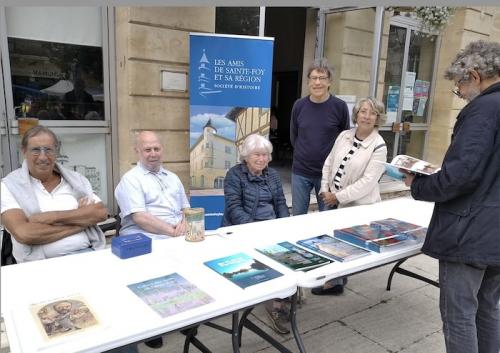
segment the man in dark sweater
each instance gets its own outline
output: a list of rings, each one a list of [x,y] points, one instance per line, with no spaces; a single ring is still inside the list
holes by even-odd
[[[340,132],[349,129],[349,115],[346,103],[330,94],[329,89],[331,85],[333,76],[333,69],[329,67],[325,58],[315,61],[308,67],[308,85],[310,94],[296,101],[292,109],[290,127],[290,137],[291,143],[294,148],[292,172],[292,200],[293,216],[307,213],[310,201],[310,192],[314,187],[319,211],[325,210],[324,203],[318,194],[321,186],[322,168],[325,160],[331,150],[336,139]]]

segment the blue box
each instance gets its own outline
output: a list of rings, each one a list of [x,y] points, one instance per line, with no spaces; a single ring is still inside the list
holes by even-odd
[[[150,238],[145,235],[141,233],[134,233],[136,234],[125,235],[114,237],[112,240],[112,244],[111,249],[113,254],[114,254],[122,259],[124,259],[149,253],[151,253],[152,245],[151,247],[152,242]]]

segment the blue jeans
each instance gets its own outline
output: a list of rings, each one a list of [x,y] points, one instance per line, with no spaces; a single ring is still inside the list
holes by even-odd
[[[325,208],[325,206],[319,195],[319,191],[321,187],[321,177],[311,178],[302,176],[292,173],[292,214],[295,215],[307,214],[309,208],[310,202],[310,191],[314,188],[318,205],[318,209],[322,212]]]
[[[447,353],[500,353],[500,267],[473,265],[440,261],[439,266],[440,300],[440,308]]]

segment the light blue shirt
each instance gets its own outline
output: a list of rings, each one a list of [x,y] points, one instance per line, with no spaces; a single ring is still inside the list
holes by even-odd
[[[151,236],[152,234],[145,231],[136,224],[132,218],[132,214],[138,212],[147,212],[159,218],[169,224],[174,225],[178,223],[182,220],[182,209],[190,207],[184,188],[178,176],[162,167],[158,173],[151,172],[138,163],[138,165],[126,173],[122,178],[115,190],[115,195],[120,209],[121,225],[120,234],[126,235],[140,232]]]

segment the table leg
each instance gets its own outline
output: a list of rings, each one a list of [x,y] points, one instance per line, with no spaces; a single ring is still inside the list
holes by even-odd
[[[238,312],[236,312],[232,314],[232,327],[231,334],[233,350],[234,353],[239,353],[240,351],[239,346],[240,348],[241,342],[239,331],[239,316]]]
[[[290,319],[291,326],[293,334],[299,350],[299,352],[304,353],[306,352],[305,348],[298,329],[296,320],[297,308],[297,304],[298,290],[291,298]]]

